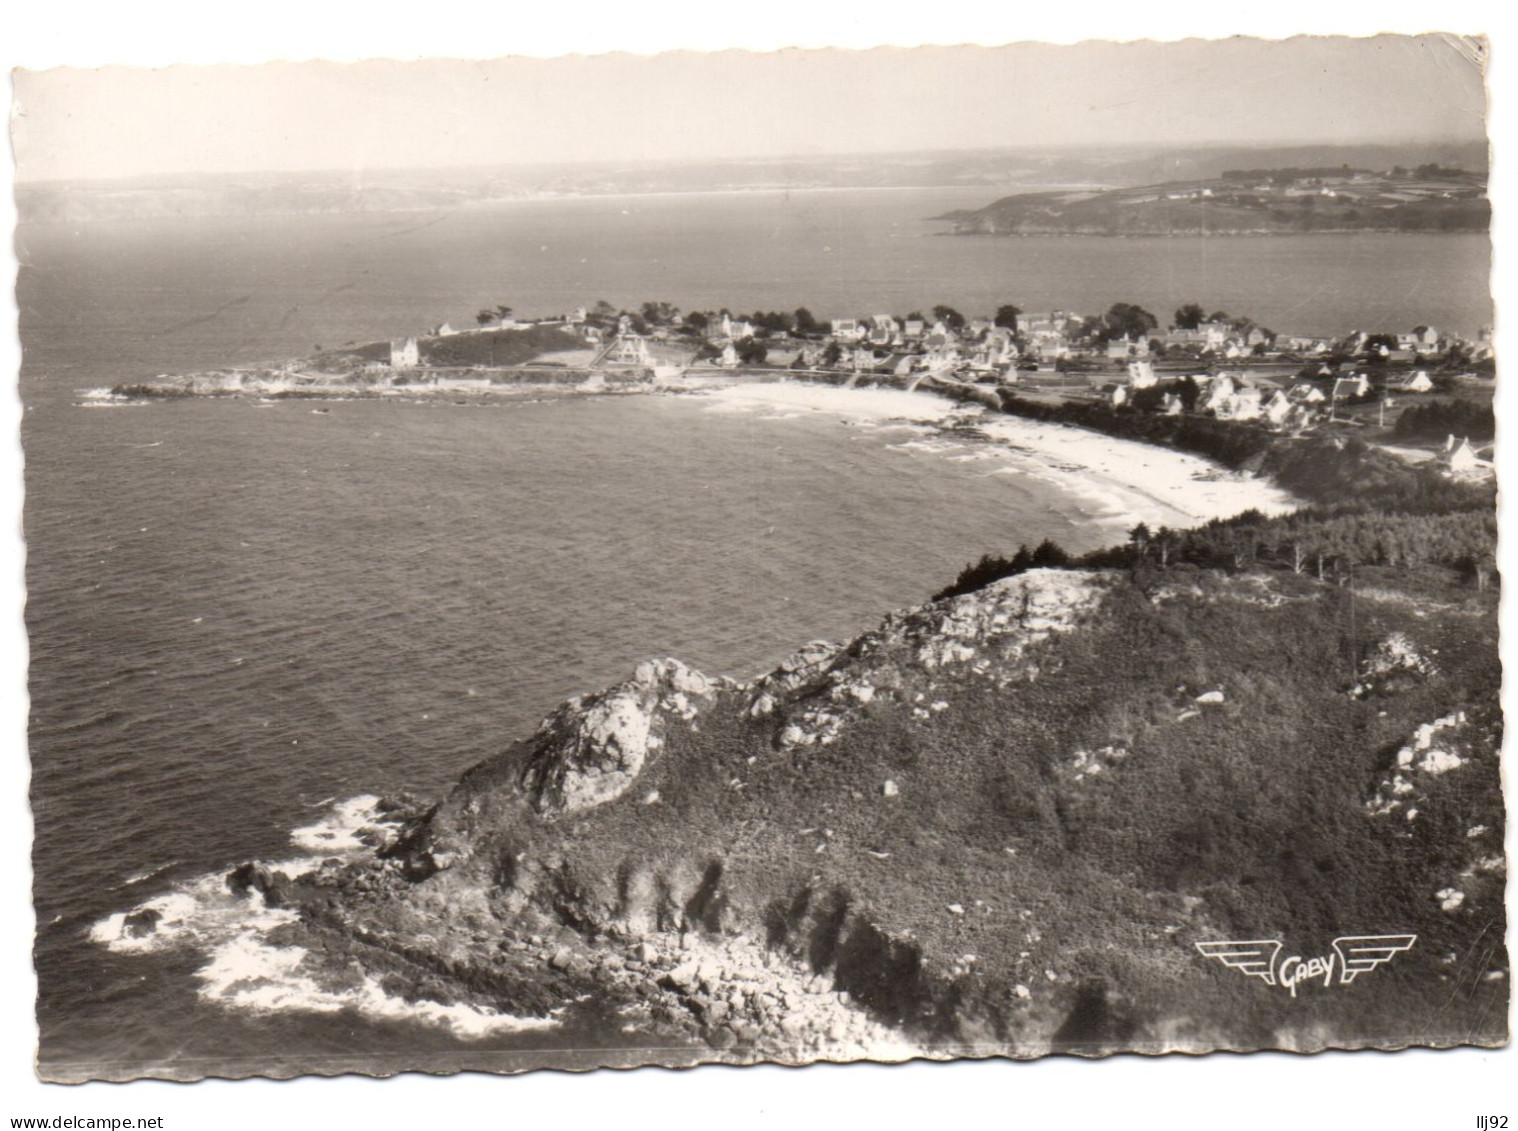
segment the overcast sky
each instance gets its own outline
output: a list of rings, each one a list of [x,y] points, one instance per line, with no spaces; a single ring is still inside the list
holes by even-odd
[[[86,178],[159,173],[443,166],[643,158],[665,160],[1032,145],[1472,140],[1484,137],[1485,95],[1481,70],[1456,43],[1435,37],[1384,36],[1370,39],[1322,38],[981,47],[583,57],[541,60],[320,63],[16,72],[14,132],[21,179]]]

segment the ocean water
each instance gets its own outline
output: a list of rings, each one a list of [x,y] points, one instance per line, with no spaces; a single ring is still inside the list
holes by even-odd
[[[1173,303],[1197,296],[1293,330],[1421,321],[1474,327],[1490,316],[1483,286],[1470,284],[1487,251],[1468,237],[1293,237],[1205,246],[1178,242],[936,240],[920,217],[976,202],[962,194],[925,192],[555,201],[449,214],[33,228],[20,232],[32,789],[41,1061],[52,1075],[282,1071],[520,1064],[523,1049],[583,1049],[635,1041],[588,1018],[528,1031],[312,998],[277,970],[239,984],[226,963],[258,942],[220,912],[198,878],[252,857],[283,859],[332,845],[343,798],[406,789],[436,795],[465,768],[525,733],[560,700],[622,677],[647,656],[675,655],[712,674],[754,675],[811,637],[845,638],[897,606],[922,600],[978,554],[1048,537],[1077,548],[1112,538],[1078,496],[916,443],[910,428],[852,426],[832,414],[732,411],[695,396],[518,400],[491,407],[341,401],[319,415],[308,404],[205,400],[98,409],[78,391],[159,372],[254,360],[403,332],[501,300],[528,311],[659,296],[689,306],[812,307],[819,315],[950,302],[977,311],[1008,297],[1028,308],[1140,299],[1193,257],[1220,287],[1176,286]],[[104,923],[144,901],[198,901],[199,945],[133,949],[99,945]],[[1315,325],[1277,318],[1307,294]]]

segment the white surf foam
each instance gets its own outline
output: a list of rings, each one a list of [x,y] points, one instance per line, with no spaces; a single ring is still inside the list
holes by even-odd
[[[328,855],[361,852],[368,848],[359,834],[367,829],[377,829],[380,819],[376,808],[380,799],[374,795],[364,794],[336,803],[322,819],[310,825],[297,828],[291,833],[291,842],[295,847]]]
[[[256,930],[245,931],[217,946],[197,975],[201,982],[198,993],[202,999],[232,1008],[258,1013],[285,1011],[329,1014],[349,1009],[372,1020],[409,1021],[445,1029],[463,1039],[479,1039],[499,1034],[551,1028],[559,1024],[559,1019],[518,1017],[464,1004],[447,1005],[431,1001],[410,1002],[386,992],[376,980],[365,974],[353,988],[335,989],[323,985],[307,963],[308,952],[299,946],[275,946],[267,944]]]
[[[554,1027],[558,1018],[523,1018],[465,1004],[447,1005],[431,1001],[410,1002],[388,993],[372,976],[362,975],[352,986],[323,985],[304,948],[270,943],[271,931],[299,919],[295,911],[268,907],[259,891],[236,896],[228,886],[225,872],[211,872],[180,884],[129,909],[105,916],[89,928],[89,939],[115,953],[140,955],[187,947],[204,952],[208,961],[197,971],[199,997],[229,1008],[259,1012],[292,1011],[326,1014],[350,1009],[369,1019],[413,1022],[447,1030],[462,1039],[481,1039],[495,1035]],[[365,794],[331,804],[319,822],[293,830],[291,843],[312,853],[264,865],[293,879],[313,872],[331,858],[358,859],[374,851],[358,834],[364,830],[391,831],[377,813],[378,797]],[[152,911],[158,916],[151,930],[140,935],[126,927],[129,916]],[[163,871],[162,867],[129,879],[128,883],[141,882]]]
[[[152,953],[183,946],[211,945],[232,935],[249,929],[266,931],[295,919],[294,912],[268,908],[257,892],[238,898],[227,887],[223,873],[210,873],[162,895],[147,900],[128,910],[108,915],[90,927],[89,938],[117,954]],[[155,911],[159,916],[152,930],[140,936],[128,930],[126,921],[131,915]]]
[[[120,886],[127,887],[136,885],[154,877],[172,868],[178,864],[178,859],[152,868],[132,873],[123,880]]]

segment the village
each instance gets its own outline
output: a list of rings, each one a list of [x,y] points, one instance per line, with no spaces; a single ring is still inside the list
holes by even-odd
[[[762,379],[789,376],[851,387],[938,388],[995,405],[1008,398],[1049,404],[1093,402],[1135,414],[1194,415],[1287,436],[1332,433],[1356,435],[1413,464],[1437,459],[1456,478],[1490,477],[1495,363],[1489,330],[1469,340],[1423,324],[1401,332],[1354,332],[1341,337],[1279,334],[1249,319],[1185,304],[1163,330],[1153,313],[1121,301],[1099,316],[1060,310],[1034,314],[1006,304],[991,318],[966,317],[947,305],[901,317],[885,314],[817,320],[803,307],[791,313],[683,312],[668,303],[650,302],[633,312],[604,303],[551,317],[518,319],[506,305],[479,311],[475,325],[458,330],[444,322],[424,335],[322,354],[308,365],[358,384],[456,389],[556,378],[617,386],[650,381],[675,385],[723,375]]]

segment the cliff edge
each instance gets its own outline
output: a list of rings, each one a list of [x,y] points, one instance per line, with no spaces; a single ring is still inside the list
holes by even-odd
[[[374,858],[297,877],[242,871],[241,885],[301,914],[288,935],[325,961],[382,972],[392,993],[543,1015],[579,998],[620,1026],[695,1044],[713,1058],[790,1060],[1086,1052],[1489,1044],[1507,1039],[1495,599],[1427,575],[1339,586],[1288,573],[1253,575],[1174,569],[1146,572],[1034,570],[970,593],[899,612],[845,645],[815,641],[751,682],[709,678],[672,659],[644,662],[624,684],[561,705],[532,736],[469,770],[439,804],[395,807]],[[1208,957],[1196,944],[1229,939],[1281,939],[1287,955],[1327,955],[1344,936],[1415,935],[1415,945],[1362,977],[1300,984],[1248,976]]]

